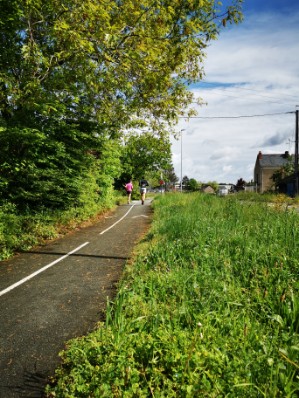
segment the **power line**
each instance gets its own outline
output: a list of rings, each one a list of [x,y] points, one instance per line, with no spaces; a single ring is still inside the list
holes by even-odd
[[[238,86],[235,84],[230,84],[226,86],[221,86],[221,83],[206,82],[202,81],[201,80],[200,84],[203,84],[212,85],[216,90],[221,89],[219,90],[230,91],[226,89],[229,88],[230,88],[238,90],[253,91],[259,93],[264,93],[264,90],[260,90],[247,88]],[[259,96],[273,99],[278,96],[280,97],[282,96],[298,99],[298,96],[293,95],[284,93],[277,93],[277,94],[269,96],[270,95],[265,95],[259,94]]]
[[[274,113],[268,114],[252,115],[248,115],[230,116],[205,116],[207,117],[201,116],[189,116],[191,117],[185,116],[181,116],[178,118],[191,119],[230,119],[247,118],[260,117],[269,116],[284,115],[289,114],[293,114],[296,112],[292,111],[290,112]]]
[[[286,103],[285,100],[281,99],[279,100],[275,100],[275,97],[271,97],[262,95],[254,94],[255,93],[249,94],[250,96],[230,95],[226,93],[233,93],[235,92],[225,89],[218,88],[217,90],[216,88],[212,90],[214,91],[212,92],[218,91],[217,95],[219,96],[219,95],[231,98],[235,98],[239,100],[242,100],[249,101],[251,97],[251,99],[254,100],[253,96],[256,97],[258,97],[258,99],[262,99],[265,98],[264,102],[276,104],[284,104]],[[221,93],[218,92],[221,91]],[[288,103],[290,103],[289,100]]]
[[[217,92],[218,97],[219,95],[231,98],[235,98],[239,100],[242,100],[249,101],[251,97],[252,101],[253,100],[253,96],[262,99],[266,99],[268,100],[264,100],[264,102],[276,104],[286,104],[285,100],[283,99],[279,99],[275,100],[275,97],[271,96],[259,95],[260,94],[249,93],[250,97],[248,95],[244,96],[236,95],[230,95],[226,93],[232,93],[239,94],[235,92],[228,90],[225,88],[213,88],[213,93]],[[198,104],[198,102],[197,102],[193,102],[191,103]],[[290,101],[288,101],[289,106],[290,105]],[[202,100],[202,97],[198,98]],[[299,98],[295,97],[293,97],[297,99]],[[221,93],[218,92],[220,91]]]
[[[219,89],[214,89],[213,92],[218,91],[222,91],[222,93],[217,93],[217,96],[221,95],[222,96],[229,98],[235,98],[239,100],[242,100],[249,101],[249,97],[248,96],[244,96],[230,95],[225,93],[227,92],[231,92],[231,91]],[[275,104],[286,104],[284,100],[282,98],[281,100],[275,100],[277,101],[270,100],[265,101],[268,103]],[[255,94],[250,94],[250,96],[254,96],[262,98],[271,98],[269,97],[263,96]],[[197,102],[193,102],[191,103],[198,104],[198,102]],[[288,104],[290,105],[289,101]],[[199,105],[201,105],[200,103]],[[253,98],[252,99],[253,101]]]

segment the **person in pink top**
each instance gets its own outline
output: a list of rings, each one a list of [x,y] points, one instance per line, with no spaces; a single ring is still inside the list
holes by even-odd
[[[130,178],[130,181],[123,186],[125,187],[127,194],[128,204],[130,204],[131,200],[131,196],[133,188],[132,180]]]

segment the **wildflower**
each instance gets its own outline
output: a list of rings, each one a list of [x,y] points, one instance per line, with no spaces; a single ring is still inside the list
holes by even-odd
[[[267,361],[269,366],[272,366],[274,362],[273,358],[268,358]]]

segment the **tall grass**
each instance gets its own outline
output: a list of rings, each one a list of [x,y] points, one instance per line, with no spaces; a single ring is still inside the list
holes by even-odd
[[[57,381],[48,391],[48,397],[240,397],[297,397],[299,393],[299,300],[298,263],[299,221],[297,213],[259,203],[240,201],[234,197],[220,198],[196,194],[188,195],[164,195],[155,201],[155,220],[146,241],[141,244],[135,262],[127,267],[115,302],[108,305],[106,322],[90,335],[71,342],[68,350],[62,353],[64,364],[57,372]]]
[[[122,198],[118,193],[106,195],[104,199],[100,197],[96,203],[93,198],[89,198],[87,193],[80,206],[74,207],[64,210],[53,210],[45,208],[37,211],[17,211],[16,206],[9,202],[0,205],[0,261],[7,259],[12,256],[17,252],[29,250],[33,246],[44,243],[46,241],[60,236],[81,225],[89,220],[92,221],[106,211],[114,207]]]

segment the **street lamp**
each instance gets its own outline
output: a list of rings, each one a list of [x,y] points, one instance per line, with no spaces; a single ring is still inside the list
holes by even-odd
[[[295,155],[294,159],[295,163],[294,165],[295,183],[294,196],[296,197],[298,194],[299,187],[298,174],[298,160],[299,156],[298,151],[298,143],[299,139],[298,126],[299,114],[298,116],[299,111],[297,109],[295,112]],[[297,104],[295,108],[299,107]]]
[[[181,175],[180,188],[181,194],[182,192],[182,188],[183,184],[182,179],[182,138],[183,134],[182,134],[185,129],[181,129],[180,131],[181,139]]]

